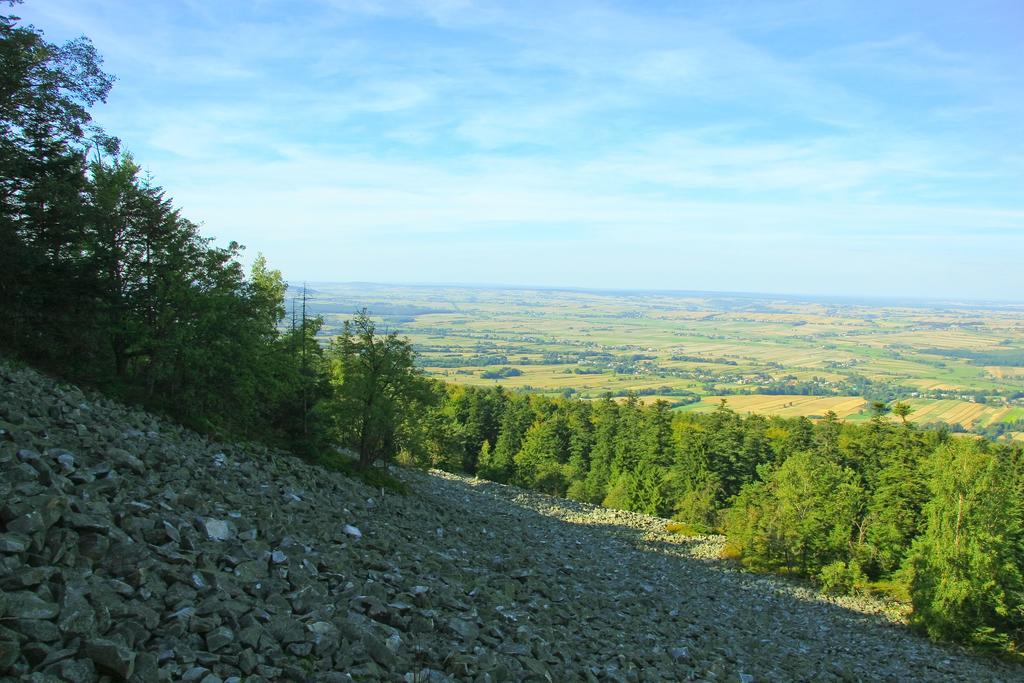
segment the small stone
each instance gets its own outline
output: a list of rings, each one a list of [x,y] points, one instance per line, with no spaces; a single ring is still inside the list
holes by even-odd
[[[31,592],[15,592],[6,594],[7,601],[6,612],[9,617],[24,619],[51,619],[57,616],[59,609],[57,604],[48,602]]]
[[[267,577],[267,563],[255,560],[251,560],[240,563],[234,569],[235,576],[241,581],[246,583],[260,580]]]
[[[90,659],[76,659],[72,660],[65,660],[59,664],[59,673],[61,679],[70,683],[93,683],[97,679],[95,666]]]
[[[76,466],[75,455],[65,450],[57,455],[56,459],[62,470],[66,473],[72,472]]]
[[[359,539],[362,537],[362,533],[359,529],[354,526],[346,524],[343,528],[344,533],[349,536],[355,539]]]
[[[2,673],[16,663],[21,653],[20,643],[15,640],[0,640],[0,673]]]
[[[479,634],[479,628],[473,623],[464,619],[456,618],[451,618],[448,622],[450,630],[459,635],[464,641],[469,642],[477,638]]]
[[[87,642],[84,649],[85,654],[99,667],[118,675],[123,679],[129,678],[134,670],[136,654],[124,646],[114,641],[103,639],[95,639]]]
[[[687,647],[675,647],[670,650],[670,655],[673,660],[678,661],[689,660],[689,655]]]
[[[141,652],[136,656],[134,673],[130,679],[131,683],[148,683],[159,679],[157,656],[150,652]]]
[[[211,652],[217,652],[225,647],[235,641],[235,635],[233,631],[226,626],[220,626],[206,634],[206,641],[207,649]]]
[[[271,562],[276,565],[282,564],[287,562],[288,558],[286,554],[280,550],[276,550],[271,553]]]
[[[107,454],[108,458],[118,466],[132,470],[135,474],[143,474],[145,470],[145,466],[142,460],[125,450],[118,448],[113,448],[108,450]]]
[[[208,539],[215,541],[225,541],[234,537],[235,533],[234,525],[229,521],[210,518],[203,521],[203,526]]]
[[[11,554],[23,553],[28,549],[29,541],[25,537],[13,534],[4,534],[0,536],[0,553]]]
[[[169,540],[175,543],[180,543],[180,534],[177,528],[166,520],[162,522],[165,534]]]
[[[26,535],[32,535],[40,532],[45,529],[45,522],[43,516],[37,511],[33,511],[13,520],[7,524],[8,531]]]
[[[394,653],[389,649],[384,641],[372,634],[366,634],[363,639],[363,642],[367,652],[377,663],[389,669],[395,665],[396,661]]]
[[[248,676],[255,670],[259,663],[256,655],[253,650],[249,648],[245,648],[239,655],[238,660],[238,664],[243,673]]]
[[[302,623],[292,618],[282,616],[274,618],[268,625],[267,629],[281,645],[286,645],[292,643],[304,642],[306,636],[306,630]]]
[[[206,667],[200,666],[194,666],[185,671],[181,679],[185,683],[197,683],[205,678],[211,672]]]
[[[61,634],[57,625],[50,621],[39,619],[18,619],[13,622],[13,628],[31,640],[44,643],[53,643],[61,640]]]

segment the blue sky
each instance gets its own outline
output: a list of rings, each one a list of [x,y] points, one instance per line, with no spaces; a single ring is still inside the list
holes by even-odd
[[[261,251],[293,281],[462,282],[557,286],[1024,299],[1024,2],[1008,1],[792,2],[474,2],[467,0],[274,0],[31,0],[13,11],[57,41],[83,33],[91,38],[119,81],[94,117],[114,133],[205,233]]]

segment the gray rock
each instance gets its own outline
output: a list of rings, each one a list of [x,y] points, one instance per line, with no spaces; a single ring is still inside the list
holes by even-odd
[[[39,619],[15,619],[8,626],[19,632],[30,640],[42,643],[53,643],[61,640],[61,633],[56,624],[50,621]]]
[[[368,654],[379,664],[389,670],[393,669],[397,662],[394,652],[389,648],[384,640],[371,633],[366,633],[363,638],[363,643]]]
[[[197,666],[189,668],[182,676],[181,679],[184,683],[199,683],[211,673],[209,669],[203,666]]]
[[[0,553],[11,554],[23,553],[28,549],[29,541],[27,537],[21,536],[11,533],[0,535]]]
[[[268,632],[282,645],[293,643],[303,642],[306,637],[306,630],[300,621],[287,617],[281,616],[271,620],[267,627]]]
[[[15,592],[6,594],[6,602],[5,613],[11,617],[28,620],[41,619],[51,619],[59,615],[59,606],[55,603],[49,602],[30,592]]]
[[[122,679],[128,679],[134,671],[136,654],[123,645],[114,641],[103,639],[94,639],[86,642],[84,652],[98,667],[109,672],[117,675]]]
[[[36,511],[32,511],[9,522],[6,527],[8,531],[29,536],[36,534],[46,529],[46,524],[42,514]]]
[[[136,657],[134,671],[129,680],[133,683],[146,683],[159,680],[159,671],[156,655],[151,652],[139,652]]]
[[[227,520],[213,519],[212,518],[203,520],[203,525],[207,538],[214,541],[225,541],[229,540],[235,536],[236,531],[233,523]]]
[[[137,474],[143,474],[145,470],[145,464],[137,457],[124,449],[116,448],[112,448],[107,451],[107,457],[120,468],[126,468]]]
[[[59,675],[62,680],[72,683],[93,683],[97,679],[95,664],[89,659],[74,659],[62,662],[58,665]]]
[[[73,472],[76,468],[76,460],[73,453],[66,451],[61,451],[56,455],[56,459],[61,469],[66,473]]]
[[[67,635],[87,636],[94,635],[96,628],[96,618],[94,609],[80,595],[70,593],[62,599],[58,621],[58,626],[62,632]]]
[[[249,648],[244,648],[239,654],[238,661],[239,667],[244,674],[248,676],[255,670],[259,663],[259,661],[253,650]]]
[[[19,658],[21,653],[21,644],[16,640],[10,640],[0,639],[0,674],[2,674],[15,664]]]
[[[479,634],[479,628],[472,622],[459,618],[453,618],[448,621],[448,626],[451,631],[459,635],[462,640],[466,642],[470,642],[476,639]]]
[[[235,641],[235,635],[233,631],[226,626],[220,626],[207,633],[205,637],[207,648],[210,652],[217,652],[226,647]]]

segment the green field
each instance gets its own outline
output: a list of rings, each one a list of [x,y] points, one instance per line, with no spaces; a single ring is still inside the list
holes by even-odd
[[[312,284],[309,293],[309,309],[324,316],[327,337],[339,332],[342,321],[364,306],[387,327],[411,338],[427,373],[451,382],[506,387],[591,398],[637,392],[650,401],[656,396],[692,410],[707,410],[724,397],[737,412],[819,416],[830,408],[847,419],[865,419],[870,412],[869,400],[907,400],[915,410],[910,418],[922,422],[944,422],[968,428],[1024,418],[1024,304],[878,303],[758,295],[614,292],[352,284]]]

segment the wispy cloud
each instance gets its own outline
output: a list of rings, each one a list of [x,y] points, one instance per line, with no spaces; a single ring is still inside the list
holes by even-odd
[[[451,0],[177,3],[54,0],[26,5],[24,13],[53,35],[90,34],[120,80],[108,106],[96,114],[208,231],[262,248],[291,275],[313,279],[454,280],[451,254],[457,254],[466,279],[589,285],[780,290],[757,282],[785,274],[785,288],[811,292],[830,271],[817,260],[843,253],[827,291],[864,289],[855,272],[884,270],[883,278],[928,293],[962,286],[937,272],[968,273],[979,296],[1024,285],[1018,268],[1000,264],[1024,247],[1024,91],[1016,47],[967,10],[939,3],[925,25],[912,11],[879,6],[887,24],[839,2],[736,3],[502,2]],[[355,250],[368,255],[334,274],[337,255]]]

